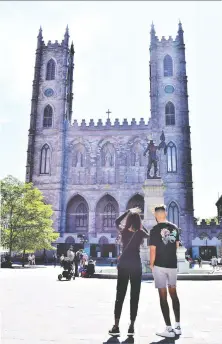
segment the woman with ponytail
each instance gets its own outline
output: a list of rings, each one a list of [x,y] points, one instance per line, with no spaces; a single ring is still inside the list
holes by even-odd
[[[117,288],[115,306],[114,314],[115,320],[115,324],[109,332],[110,335],[115,336],[120,336],[119,322],[126,293],[129,280],[131,285],[130,308],[130,325],[128,331],[128,336],[134,336],[134,324],[136,319],[138,307],[142,276],[142,269],[140,255],[140,246],[143,240],[148,234],[148,232],[142,224],[140,214],[141,210],[138,208],[133,208],[127,211],[116,220],[116,227],[120,230],[123,247],[122,253],[119,259],[117,268],[118,268]]]

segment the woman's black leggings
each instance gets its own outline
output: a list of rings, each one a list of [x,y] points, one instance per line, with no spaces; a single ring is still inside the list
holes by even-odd
[[[114,313],[115,315],[115,319],[120,319],[122,308],[126,293],[129,279],[131,284],[130,309],[130,319],[131,321],[135,321],[137,315],[139,299],[141,285],[142,273],[141,267],[135,268],[136,269],[128,268],[124,268],[118,267],[118,271],[117,290],[116,296],[115,309]]]

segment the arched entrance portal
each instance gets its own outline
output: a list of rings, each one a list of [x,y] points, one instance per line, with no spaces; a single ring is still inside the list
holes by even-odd
[[[115,223],[116,218],[119,216],[119,206],[116,200],[112,195],[106,194],[101,198],[97,204],[96,209],[96,219],[95,223],[97,236],[100,233],[110,233],[112,238],[116,238],[117,234],[117,231]],[[107,238],[104,234],[100,239],[96,248],[97,252],[96,253],[98,257],[100,256],[103,258],[111,258],[116,257],[116,245],[109,243]]]
[[[141,217],[143,220],[144,216],[144,200],[143,196],[139,195],[141,194],[137,194],[130,198],[130,199],[127,204],[127,209],[132,209],[130,208],[138,207],[142,210]]]
[[[86,201],[82,196],[78,195],[75,195],[69,202],[67,206],[66,217],[66,232],[71,233],[78,233],[87,232],[88,230],[88,214],[89,210],[88,209],[88,205]]]
[[[74,244],[75,244],[75,240],[72,236],[68,236],[65,241],[66,244],[70,244],[71,247],[73,243]]]
[[[71,236],[68,236],[65,241],[64,243],[61,243],[57,245],[57,252],[58,256],[61,256],[63,254],[66,256],[68,249],[72,247],[74,250],[75,251],[77,250],[76,245],[79,245],[75,243],[75,239]]]
[[[98,241],[99,245],[101,254],[101,257],[108,257],[109,255],[109,245],[110,247],[108,239],[104,236],[103,236],[99,239],[99,243]]]
[[[71,246],[74,250],[75,244],[75,240],[72,236],[68,236],[65,241],[65,251],[67,251]]]

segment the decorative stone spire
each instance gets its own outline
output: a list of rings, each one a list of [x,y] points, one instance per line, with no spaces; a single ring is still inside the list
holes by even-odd
[[[156,32],[155,33],[155,29],[153,21],[152,20],[151,29],[151,35],[153,32],[154,36]]]
[[[41,46],[43,37],[42,34],[42,29],[40,25],[39,33],[37,37],[38,41],[37,46],[39,48]]]
[[[69,40],[69,32],[68,25],[67,25],[64,37],[64,43],[67,47],[68,46]]]
[[[71,55],[74,55],[75,51],[74,50],[74,45],[72,40],[70,51]]]
[[[151,45],[154,45],[156,42],[156,33],[155,28],[153,23],[152,21],[150,35],[151,41]]]
[[[184,44],[184,39],[183,35],[184,31],[183,30],[181,21],[179,19],[178,30],[178,38],[181,44]]]
[[[40,26],[38,37],[38,38],[42,38],[42,27]]]

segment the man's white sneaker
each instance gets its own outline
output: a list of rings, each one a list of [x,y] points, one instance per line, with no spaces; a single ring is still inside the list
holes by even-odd
[[[174,331],[176,335],[181,335],[182,333],[181,328],[182,327],[179,326],[175,327]]]
[[[166,328],[165,331],[161,332],[157,332],[156,335],[167,338],[171,338],[175,337],[175,333],[173,329]]]

